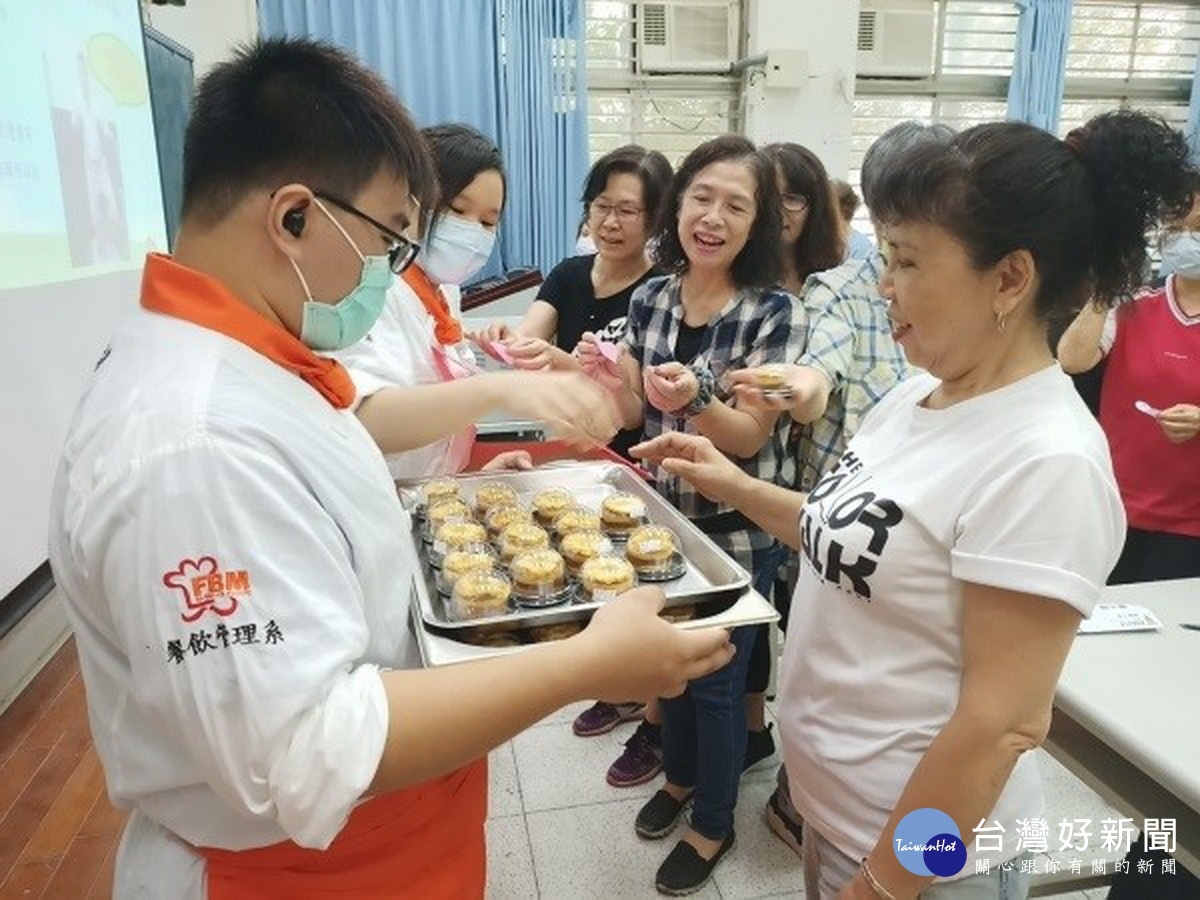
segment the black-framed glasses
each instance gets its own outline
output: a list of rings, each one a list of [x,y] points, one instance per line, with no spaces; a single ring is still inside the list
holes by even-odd
[[[333,205],[342,210],[357,217],[380,231],[382,237],[386,239],[389,245],[386,253],[390,270],[397,275],[402,274],[416,258],[420,250],[420,244],[407,238],[358,209],[348,202],[324,191],[314,190],[314,196]]]

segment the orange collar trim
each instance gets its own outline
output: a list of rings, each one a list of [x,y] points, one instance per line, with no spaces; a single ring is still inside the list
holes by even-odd
[[[344,367],[334,360],[319,356],[284,328],[254,311],[215,278],[177,263],[165,254],[147,254],[142,281],[140,302],[144,309],[185,320],[225,335],[240,342],[302,378],[336,408],[345,409],[352,404],[356,393],[353,382]]]
[[[460,322],[451,315],[449,308],[438,287],[417,263],[412,263],[400,276],[414,292],[435,323],[435,335],[439,343],[445,346],[457,344],[463,340],[463,330]]]

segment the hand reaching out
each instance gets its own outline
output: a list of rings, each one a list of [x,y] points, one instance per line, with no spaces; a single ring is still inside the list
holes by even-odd
[[[690,483],[704,496],[716,502],[729,502],[742,479],[749,477],[706,437],[678,432],[669,432],[635,446],[629,451],[633,457],[659,466],[668,473],[679,477]]]
[[[528,451],[521,450],[503,452],[498,454],[481,467],[481,471],[487,472],[498,471],[526,471],[533,468],[532,457]]]

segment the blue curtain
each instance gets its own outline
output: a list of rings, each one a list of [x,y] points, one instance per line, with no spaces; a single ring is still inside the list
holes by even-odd
[[[337,0],[258,0],[260,31],[265,36],[310,36],[345,48],[384,77],[421,126],[453,121],[469,123],[497,142],[508,170],[508,196],[495,255],[480,277],[521,266],[536,266],[546,272],[571,251],[579,212],[579,193],[587,169],[586,92],[583,80],[583,0]]]
[[[1192,151],[1192,161],[1200,166],[1200,53],[1198,53],[1190,98],[1186,132],[1187,138]]]
[[[1020,11],[1013,69],[1008,96],[1008,118],[1023,121],[1053,133],[1057,132],[1064,89],[1066,60],[1069,39],[1072,0],[1013,0]]]
[[[581,187],[588,168],[585,63],[583,48],[584,13],[582,0],[499,0],[504,55],[500,69],[500,145],[509,169],[510,200],[506,211],[505,260],[514,265],[537,265],[544,272],[573,251],[575,231],[579,220]]]

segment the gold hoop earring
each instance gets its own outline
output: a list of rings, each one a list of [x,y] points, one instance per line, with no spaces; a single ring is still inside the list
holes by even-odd
[[[998,331],[1002,333],[1005,331],[1006,321],[1006,312],[996,312],[996,326]]]

